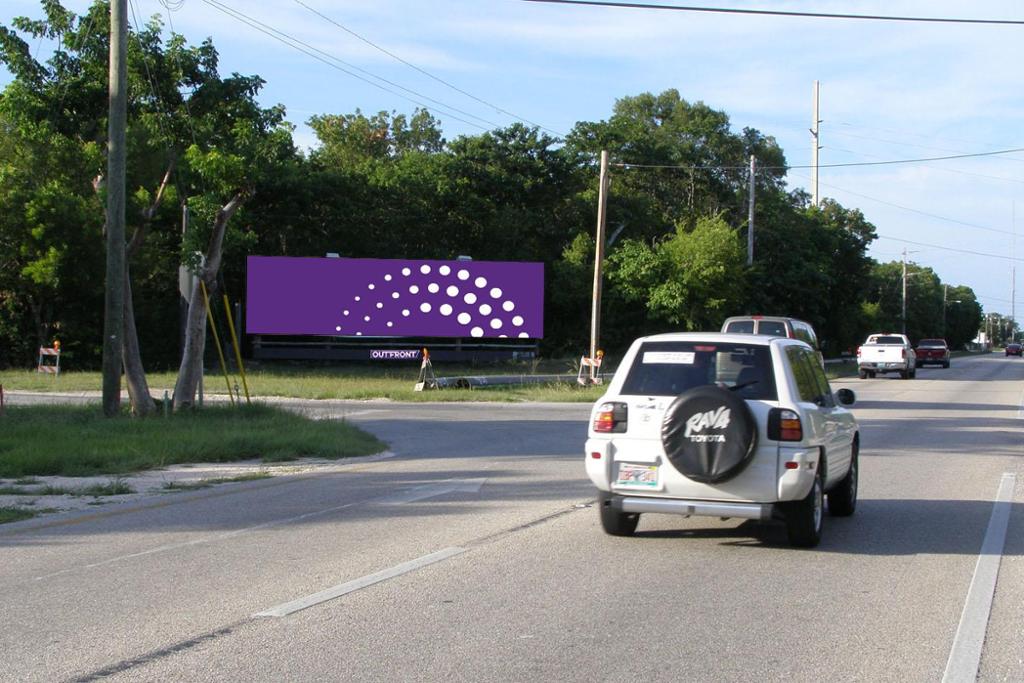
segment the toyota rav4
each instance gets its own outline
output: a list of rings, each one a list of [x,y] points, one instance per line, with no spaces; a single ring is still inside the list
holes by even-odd
[[[641,513],[658,513],[784,521],[791,544],[810,548],[820,541],[826,499],[830,515],[851,516],[857,501],[859,433],[856,419],[846,407],[856,400],[853,391],[844,388],[833,394],[814,350],[804,342],[792,339],[721,333],[677,333],[638,338],[630,347],[603,396],[593,407],[585,450],[586,472],[598,489],[601,527],[610,535],[627,536],[635,533]]]

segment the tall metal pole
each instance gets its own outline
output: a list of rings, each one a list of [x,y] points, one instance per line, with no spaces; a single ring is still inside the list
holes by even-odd
[[[755,181],[756,163],[754,155],[750,155],[750,162],[749,190],[748,207],[748,225],[747,248],[747,266],[753,265],[754,241],[754,219],[755,197]]]
[[[947,307],[948,291],[949,285],[945,283],[944,287],[943,302],[942,333],[943,337],[947,336],[946,335],[947,319]]]
[[[1011,305],[1010,328],[1013,338],[1011,341],[1015,341],[1015,266],[1011,266]]]
[[[901,317],[901,330],[902,334],[906,335],[906,313],[907,291],[907,277],[906,250],[904,247],[902,262],[902,294]]]
[[[126,17],[127,0],[112,0],[111,5],[109,61],[107,198],[106,217],[106,284],[104,310],[104,322],[102,402],[104,414],[109,417],[118,415],[120,407],[120,383],[122,363],[124,310],[125,300],[125,186],[127,78],[126,69],[127,24]]]
[[[811,132],[812,136],[812,200],[815,207],[819,206],[819,152],[820,148],[819,129],[820,120],[819,115],[819,81],[815,80],[813,91],[813,115]]]
[[[604,256],[606,220],[608,157],[608,151],[602,151],[600,157],[600,169],[598,207],[595,252],[595,262],[593,288],[590,345],[590,358],[596,358],[599,340],[601,295],[602,291],[602,264]]]

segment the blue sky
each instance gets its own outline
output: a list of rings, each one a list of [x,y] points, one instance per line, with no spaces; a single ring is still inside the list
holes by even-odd
[[[701,101],[728,114],[736,132],[750,126],[776,138],[793,167],[811,164],[812,82],[820,81],[821,165],[913,159],[1024,148],[1024,26],[908,23],[773,17],[551,5],[510,0],[265,0],[260,3],[218,0],[220,6],[232,8],[350,65],[336,65],[374,81],[359,68],[419,94],[410,94],[386,83],[382,90],[281,43],[200,0],[164,0],[173,13],[156,0],[130,0],[139,19],[156,14],[194,44],[211,36],[221,56],[221,71],[261,75],[267,82],[260,101],[285,104],[300,146],[315,143],[304,123],[312,114],[390,111],[408,113],[425,104],[440,119],[448,139],[512,123],[519,117],[556,134],[566,133],[578,121],[607,119],[617,98],[675,88],[689,101]],[[933,268],[945,283],[971,286],[987,311],[1011,315],[1011,267],[1016,264],[1018,284],[1024,279],[1024,198],[1024,153],[898,165],[821,168],[820,194],[860,210],[879,230],[870,255],[881,261],[898,260],[906,247],[909,261]],[[978,3],[937,0],[747,2],[718,0],[713,7],[915,16],[1024,20],[1024,5],[1006,0]],[[4,0],[0,21],[7,25],[14,16],[42,16],[37,0]],[[370,46],[336,23],[465,92],[459,92]],[[810,171],[794,168],[787,179],[791,187],[809,187]],[[65,7],[83,13],[89,0],[62,0]],[[1024,309],[1023,287],[1015,309]],[[10,78],[0,67],[0,86]]]

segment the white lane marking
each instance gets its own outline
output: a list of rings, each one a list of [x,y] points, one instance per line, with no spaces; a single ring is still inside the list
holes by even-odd
[[[404,574],[466,552],[467,548],[449,547],[444,549],[395,566],[321,591],[271,608],[253,615],[255,617],[283,617],[304,609]]]
[[[487,478],[474,478],[476,479],[450,480],[434,484],[422,485],[403,491],[376,499],[370,502],[379,505],[395,505],[409,503],[436,497],[456,492],[478,493],[485,482]]]
[[[1019,402],[1019,407],[1017,415],[1018,419],[1024,419],[1024,392],[1022,392],[1021,398]]]
[[[956,683],[976,681],[1001,559],[1005,541],[1015,485],[1015,474],[1003,473],[1002,478],[970,586],[943,678],[943,683]]]
[[[184,542],[160,546],[142,551],[114,557],[98,562],[69,568],[48,574],[35,577],[36,582],[42,580],[84,569],[89,569],[111,564],[125,560],[217,541],[228,539],[249,532],[299,521],[312,517],[338,511],[357,504],[353,502],[307,513],[289,518],[275,520],[225,533]]]
[[[35,582],[85,569],[91,569],[135,558],[229,539],[247,533],[299,521],[345,509],[360,504],[368,505],[377,504],[399,504],[417,501],[453,492],[465,492],[478,493],[487,478],[477,479],[453,480],[439,484],[416,487],[408,491],[390,494],[359,503],[353,502],[314,511],[289,518],[274,520],[256,525],[224,533],[174,544],[168,544],[133,553],[117,556],[93,563],[68,568],[47,574],[34,577]],[[392,457],[393,453],[382,457]],[[374,459],[379,456],[367,456]]]

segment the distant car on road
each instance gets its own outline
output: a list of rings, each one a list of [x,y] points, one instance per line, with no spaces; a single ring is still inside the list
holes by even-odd
[[[820,351],[817,336],[813,328],[809,323],[795,318],[780,316],[752,315],[748,316],[734,316],[725,320],[720,331],[724,333],[740,333],[778,336],[798,339],[805,342],[817,351]]]
[[[916,367],[921,367],[927,364],[938,364],[945,368],[950,368],[950,352],[947,343],[944,339],[921,339],[918,343],[915,349],[916,359]]]
[[[808,548],[819,543],[826,497],[829,514],[846,517],[854,512],[857,495],[859,435],[855,417],[845,406],[853,404],[856,395],[846,387],[833,393],[815,351],[804,342],[783,337],[713,333],[672,333],[636,339],[628,350],[602,398],[593,406],[584,457],[586,473],[599,490],[599,517],[606,534],[632,536],[643,513],[785,521],[791,544]]]
[[[879,373],[898,373],[904,379],[913,379],[916,375],[916,352],[906,335],[893,333],[870,334],[865,342],[857,349],[858,371],[860,379],[873,378]]]
[[[1013,342],[1015,343],[1010,343],[1005,346],[1005,356],[1012,356],[1010,355],[1022,356],[1022,344]]]

